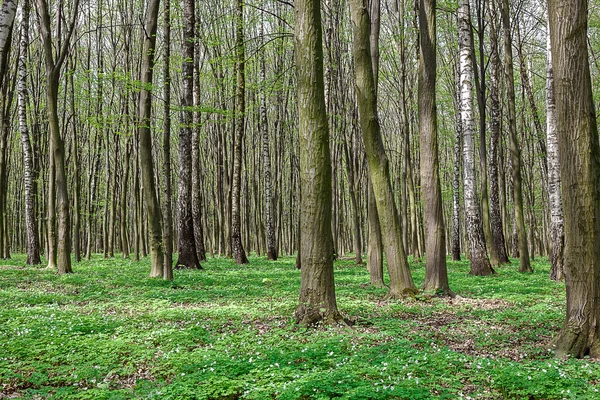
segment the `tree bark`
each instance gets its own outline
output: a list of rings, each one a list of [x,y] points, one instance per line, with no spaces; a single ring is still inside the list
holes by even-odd
[[[236,69],[237,75],[236,98],[235,137],[234,139],[232,184],[231,193],[231,244],[234,257],[237,264],[246,264],[249,262],[244,249],[241,237],[241,181],[242,159],[242,145],[245,135],[245,62],[243,14],[243,0],[236,0]]]
[[[260,77],[262,84],[262,89],[260,93],[260,115],[262,131],[262,150],[265,189],[265,216],[266,228],[267,250],[267,260],[277,260],[278,257],[275,230],[273,207],[272,190],[271,166],[269,144],[269,129],[267,117],[266,90],[267,86],[266,81],[266,51],[263,50],[260,62]],[[261,20],[261,39],[264,43],[264,22]]]
[[[183,110],[181,114],[181,126],[179,134],[179,176],[178,199],[179,224],[178,247],[178,259],[176,263],[176,268],[186,268],[197,269],[201,268],[197,257],[192,208],[192,152],[193,96],[193,87],[194,83],[193,76],[195,52],[194,42],[195,20],[195,2],[191,0],[184,0],[184,29],[183,42],[182,85],[181,102]]]
[[[550,34],[548,34],[547,41],[547,78],[546,82],[547,140],[548,164],[548,192],[550,215],[550,232],[551,250],[550,259],[551,265],[550,278],[554,280],[559,280],[563,279],[564,236],[564,220],[560,176],[559,147],[556,123],[556,106],[554,88],[554,76],[552,64],[552,56]]]
[[[400,221],[395,203],[390,180],[389,169],[389,164],[382,141],[377,111],[377,101],[374,83],[374,77],[371,59],[370,36],[371,23],[368,10],[363,0],[352,0],[350,4],[353,29],[353,56],[355,64],[356,86],[360,123],[374,192],[382,230],[382,236],[390,277],[390,290],[387,298],[398,298],[416,294],[416,289],[409,268],[404,247],[402,241]]]
[[[24,186],[25,188],[25,209],[27,240],[27,264],[32,265],[41,264],[36,213],[35,207],[36,195],[34,183],[35,177],[35,173],[33,163],[33,153],[27,121],[27,108],[29,101],[29,97],[27,85],[27,60],[29,41],[29,23],[30,7],[29,0],[23,0],[22,9],[20,40],[20,51],[18,65],[18,106],[19,126],[21,134],[21,140],[23,155]]]
[[[463,140],[463,157],[464,193],[466,228],[468,234],[470,262],[470,275],[489,275],[495,273],[489,261],[486,248],[478,198],[476,191],[476,183],[474,165],[474,137],[473,132],[474,128],[473,113],[473,65],[471,55],[471,29],[469,0],[461,0],[458,8],[459,27],[460,65],[461,113]]]
[[[588,19],[588,0],[550,0],[548,1],[556,107],[556,130],[558,139],[560,162],[560,174],[564,190],[563,195],[564,217],[564,268],[567,296],[567,306],[565,323],[556,340],[556,355],[562,357],[567,355],[580,358],[588,354],[593,358],[600,358],[600,244],[600,149],[598,139],[598,131],[592,93],[587,43]]]
[[[460,183],[461,175],[460,171],[461,157],[461,147],[462,129],[460,99],[460,75],[459,66],[456,69],[456,107],[457,109],[455,127],[454,157],[453,164],[453,199],[452,218],[453,222],[452,231],[452,261],[461,261],[460,219]]]
[[[521,152],[517,137],[515,95],[514,84],[514,76],[512,50],[512,38],[510,22],[508,0],[502,0],[502,5],[501,12],[504,36],[504,46],[506,86],[507,92],[508,117],[509,126],[508,126],[510,146],[510,152],[512,164],[512,173],[513,185],[515,216],[520,261],[519,272],[533,272],[530,262],[527,240],[527,233],[525,227],[522,187],[521,162]]]
[[[164,62],[163,67],[164,85],[163,89],[164,95],[164,104],[163,149],[164,158],[163,163],[164,181],[164,195],[162,203],[163,211],[163,231],[164,257],[163,278],[169,280],[173,280],[173,231],[172,208],[171,164],[171,80],[170,62],[171,52],[171,11],[170,0],[164,0],[163,6],[164,30]],[[186,3],[184,3],[184,20],[186,11]],[[180,163],[186,162],[180,155]],[[182,126],[181,132],[187,129]],[[183,82],[188,78],[184,75]],[[184,28],[184,42],[186,33]],[[180,146],[182,141],[180,132]],[[180,174],[180,188],[182,178]],[[187,46],[186,42],[183,46]]]
[[[54,45],[52,41],[50,17],[46,0],[37,0],[37,11],[39,19],[39,26],[45,55],[47,94],[47,109],[51,144],[55,173],[56,197],[56,204],[58,220],[57,238],[57,268],[59,274],[72,272],[70,252],[71,254],[71,247],[70,205],[68,193],[68,183],[65,165],[65,155],[64,142],[61,136],[58,114],[58,93],[61,70],[69,51],[72,36],[77,19],[79,0],[75,0],[72,11],[72,17],[65,36],[59,43],[63,43],[55,56],[54,51]],[[55,211],[49,208],[49,212]]]
[[[163,277],[164,271],[164,257],[160,207],[154,177],[154,163],[152,151],[151,126],[151,89],[153,74],[159,6],[160,0],[150,0],[147,7],[143,41],[143,53],[141,71],[141,88],[138,99],[138,119],[139,151],[144,199],[146,204],[147,224],[150,241],[151,267],[150,277]],[[144,236],[141,231],[140,236],[144,242]]]
[[[420,0],[419,5],[420,50],[418,91],[420,140],[420,169],[422,193],[424,206],[426,273],[422,289],[444,295],[452,295],[448,282],[445,246],[445,228],[443,214],[441,187],[439,174],[438,141],[437,135],[436,74],[437,61],[436,52],[436,0]]]
[[[334,323],[341,321],[341,316],[337,308],[335,293],[333,267],[333,241],[331,229],[332,206],[331,163],[329,144],[329,135],[324,90],[322,34],[320,7],[320,0],[296,0],[294,6],[296,15],[295,38],[295,59],[297,71],[297,95],[300,149],[301,206],[300,221],[301,238],[299,253],[301,264],[301,281],[299,305],[295,313],[297,323],[311,325],[319,322]]]
[[[497,14],[493,2],[490,2],[491,17],[490,42],[490,61],[491,65],[490,76],[491,121],[490,128],[491,134],[489,167],[490,185],[490,226],[492,233],[492,240],[494,241],[499,264],[506,264],[510,263],[506,249],[506,247],[500,203],[499,179],[498,175],[499,171],[498,165],[499,159],[498,151],[501,144],[500,137],[501,122],[500,83],[501,68],[499,55]]]

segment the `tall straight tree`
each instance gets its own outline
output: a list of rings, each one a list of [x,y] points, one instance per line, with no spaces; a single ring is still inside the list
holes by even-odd
[[[260,95],[260,117],[262,133],[262,150],[265,187],[265,208],[267,256],[267,260],[277,260],[278,256],[274,218],[275,216],[273,210],[271,166],[269,143],[269,129],[267,117],[266,82],[266,51],[264,47],[264,21],[261,21],[260,31],[263,48],[260,61],[260,78],[263,86]]]
[[[146,206],[148,232],[150,240],[151,270],[150,277],[168,277],[168,272],[164,268],[164,253],[162,239],[161,212],[154,177],[154,164],[152,150],[151,125],[151,87],[153,79],[154,61],[160,0],[150,0],[147,7],[145,26],[143,30],[143,42],[142,63],[140,72],[141,78],[141,87],[138,99],[138,118],[139,152],[144,197]]]
[[[416,290],[410,271],[402,240],[400,221],[392,190],[389,169],[389,163],[382,141],[377,110],[377,99],[374,88],[374,77],[371,56],[370,36],[371,24],[368,8],[364,0],[352,0],[350,4],[353,29],[353,55],[355,66],[357,99],[360,123],[368,162],[370,175],[381,225],[384,250],[387,258],[388,269],[390,277],[390,290],[387,298],[398,298],[414,294]]]
[[[164,155],[163,168],[165,181],[164,186],[163,211],[163,226],[164,260],[164,277],[169,280],[173,280],[172,273],[173,237],[172,204],[171,171],[171,127],[172,123],[171,116],[171,73],[170,68],[171,46],[171,13],[170,0],[164,0],[163,8],[164,28],[164,60],[163,64],[164,86],[164,107],[163,150]]]
[[[506,247],[500,203],[499,174],[499,150],[501,142],[501,122],[500,85],[501,67],[498,40],[499,25],[497,19],[497,12],[493,2],[490,2],[490,62],[491,66],[490,73],[490,90],[491,110],[490,133],[491,131],[489,170],[490,180],[490,223],[492,234],[491,240],[495,242],[495,246],[499,264],[505,264],[510,263],[506,249]]]
[[[460,89],[460,104],[463,141],[463,153],[464,195],[466,226],[470,259],[470,274],[477,275],[489,275],[495,273],[491,266],[487,253],[479,204],[476,188],[474,161],[474,140],[473,101],[473,62],[471,56],[471,29],[469,0],[461,0],[458,7],[459,39]]]
[[[245,125],[245,55],[244,32],[243,9],[243,0],[236,0],[236,71],[237,75],[236,98],[235,136],[234,138],[233,171],[231,195],[232,203],[231,210],[232,224],[231,235],[231,244],[235,260],[237,264],[247,264],[248,260],[242,243],[241,234],[241,195],[242,161],[242,147],[244,139]]]
[[[178,259],[176,263],[176,268],[200,268],[200,264],[197,256],[192,209],[192,142],[194,71],[195,47],[194,43],[195,19],[195,0],[184,0],[183,51],[181,104],[183,109],[181,115],[182,122],[179,133],[179,176],[178,199],[178,223],[179,227],[178,244]]]
[[[332,208],[332,174],[328,124],[325,101],[323,63],[322,31],[320,5],[320,0],[295,0],[294,7],[296,16],[295,29],[295,60],[297,72],[297,95],[300,148],[300,177],[301,183],[300,244],[301,282],[299,304],[295,314],[297,323],[311,325],[319,322],[332,323],[342,320],[337,308],[335,293],[333,267],[334,248],[331,228]]]
[[[548,0],[548,6],[556,105],[556,124],[559,148],[560,174],[564,190],[563,194],[565,243],[564,252],[564,268],[567,298],[566,321],[556,340],[556,355],[560,357],[568,355],[581,358],[588,354],[594,358],[600,358],[600,251],[600,152],[588,57],[588,0]]]
[[[514,72],[512,52],[512,39],[508,0],[502,0],[501,14],[504,36],[505,78],[507,94],[507,112],[510,149],[512,168],[513,191],[514,197],[514,208],[520,260],[519,272],[533,272],[530,262],[525,225],[522,187],[521,164],[521,153],[518,141],[516,123],[516,113],[514,79]]]
[[[37,12],[39,19],[38,24],[44,50],[46,69],[46,86],[47,110],[50,134],[50,139],[52,152],[51,156],[54,164],[55,182],[51,182],[56,187],[56,205],[58,218],[57,253],[57,268],[59,274],[72,273],[71,260],[71,246],[70,205],[68,193],[68,182],[65,165],[65,150],[64,141],[61,135],[58,113],[58,95],[61,72],[62,68],[70,49],[72,35],[75,29],[78,14],[79,0],[75,0],[71,13],[71,19],[69,24],[66,28],[66,35],[58,41],[58,45],[53,42],[49,10],[46,0],[37,0]],[[56,32],[62,32],[60,25]],[[59,26],[64,19],[59,18]],[[58,6],[63,13],[62,4]],[[55,48],[58,49],[55,55]],[[50,208],[49,212],[54,212]]]
[[[558,146],[558,139],[556,127],[556,107],[554,89],[554,75],[552,65],[552,55],[550,34],[548,34],[547,41],[547,61],[546,98],[547,144],[548,166],[548,192],[550,215],[550,229],[551,251],[550,259],[551,265],[550,277],[554,280],[559,280],[563,278],[564,229],[564,222],[562,198],[561,194],[560,169]]]
[[[27,58],[29,42],[29,25],[30,5],[29,0],[24,0],[21,7],[20,53],[18,63],[18,105],[19,127],[21,134],[21,140],[23,155],[24,185],[25,189],[25,212],[27,236],[27,264],[41,264],[36,213],[35,206],[36,195],[35,184],[35,173],[33,163],[33,153],[27,121],[27,107],[29,102],[29,98],[27,84]]]
[[[448,282],[446,259],[446,246],[439,167],[437,127],[436,86],[436,69],[437,65],[436,48],[436,0],[419,0],[420,51],[419,56],[418,102],[420,137],[420,165],[421,183],[424,208],[426,267],[426,274],[423,286],[424,290],[448,295],[452,295]]]

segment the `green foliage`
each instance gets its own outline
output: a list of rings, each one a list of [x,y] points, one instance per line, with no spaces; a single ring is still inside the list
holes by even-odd
[[[176,270],[174,282],[148,279],[149,261],[103,260],[98,257],[75,265],[75,274],[60,276],[45,268],[25,267],[22,257],[0,263],[0,357],[0,394],[8,396],[95,399],[153,398],[158,399],[314,399],[345,398],[349,399],[510,398],[554,399],[571,398],[599,398],[600,366],[590,360],[557,360],[552,357],[551,341],[560,328],[564,311],[564,285],[549,281],[547,260],[534,262],[535,274],[518,274],[516,265],[498,268],[498,276],[485,278],[468,276],[468,263],[449,262],[451,288],[459,295],[455,299],[421,296],[411,300],[382,302],[386,290],[368,286],[368,273],[348,258],[336,262],[336,288],[339,308],[354,324],[351,329],[331,328],[308,330],[295,326],[292,316],[297,305],[300,272],[294,269],[293,257],[271,262],[254,256],[248,266],[235,266],[232,260],[212,259],[204,263],[205,271]],[[424,264],[411,264],[417,285],[424,279]]]

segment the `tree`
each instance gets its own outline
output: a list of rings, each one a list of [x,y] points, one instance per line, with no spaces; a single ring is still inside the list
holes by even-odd
[[[277,260],[278,256],[274,218],[272,192],[272,186],[271,165],[269,145],[269,129],[267,116],[266,83],[266,52],[263,46],[263,50],[260,61],[260,78],[263,86],[260,96],[260,123],[262,130],[262,152],[264,173],[265,191],[265,216],[266,228],[267,250],[267,260]],[[261,40],[264,41],[264,21],[261,21]]]
[[[498,27],[496,7],[494,6],[494,2],[490,2],[491,25],[490,34],[490,89],[491,111],[490,131],[491,131],[489,168],[490,182],[490,225],[492,233],[491,241],[494,241],[499,263],[506,264],[510,262],[506,251],[506,247],[500,203],[499,174],[499,153],[501,134],[501,124],[500,83],[501,67],[498,42]]]
[[[171,73],[170,69],[171,43],[171,13],[170,0],[164,0],[163,6],[164,10],[164,62],[163,66],[164,84],[164,117],[163,140],[163,151],[164,155],[163,168],[165,181],[164,186],[163,211],[163,232],[164,254],[164,277],[169,280],[173,279],[172,273],[173,239],[172,202],[171,173],[171,148],[170,144],[171,140]],[[185,75],[182,81],[188,79]],[[180,133],[180,148],[182,139]],[[180,188],[182,178],[180,174]],[[180,164],[184,161],[180,160]]]
[[[51,153],[55,177],[55,182],[50,182],[56,186],[56,205],[58,217],[58,227],[57,238],[48,238],[57,241],[57,266],[59,274],[72,272],[71,261],[71,246],[70,205],[68,193],[68,183],[65,164],[65,150],[64,141],[61,135],[58,113],[58,95],[61,70],[68,54],[77,19],[79,0],[75,0],[70,23],[66,30],[66,36],[62,40],[62,44],[55,55],[54,51],[55,45],[52,39],[50,16],[46,0],[37,0],[37,11],[39,19],[39,26],[44,50],[46,69],[47,111],[50,131]],[[55,213],[50,206],[55,204],[49,204],[49,213]]]
[[[420,0],[419,5],[420,50],[418,91],[420,140],[420,163],[421,183],[424,207],[426,266],[426,274],[422,289],[446,295],[452,295],[448,282],[445,245],[445,228],[443,213],[438,154],[436,90],[436,69],[437,65],[436,48],[436,0]]]
[[[377,100],[374,88],[374,77],[371,56],[370,36],[371,22],[368,10],[363,0],[352,0],[350,3],[353,28],[353,56],[355,64],[355,80],[360,123],[368,162],[370,175],[381,225],[384,250],[387,258],[388,269],[390,277],[390,290],[387,298],[397,298],[412,295],[417,291],[409,270],[408,263],[402,240],[400,222],[391,186],[389,168],[389,162],[384,149],[377,111]]]
[[[147,7],[143,43],[143,49],[142,64],[140,72],[141,78],[141,87],[138,99],[138,119],[139,151],[144,198],[146,205],[148,231],[150,239],[151,269],[150,277],[169,277],[164,268],[164,254],[162,238],[161,214],[154,176],[154,163],[152,151],[151,132],[151,106],[152,102],[151,89],[154,65],[154,55],[156,44],[156,35],[158,22],[159,0],[150,0]]]
[[[473,132],[474,128],[473,115],[473,62],[471,56],[471,29],[469,0],[461,0],[459,5],[458,14],[459,21],[460,93],[461,102],[460,106],[463,140],[463,153],[464,195],[466,226],[468,237],[470,260],[470,273],[474,275],[489,275],[495,273],[488,259],[484,236],[483,227],[476,188],[474,164],[474,139]]]
[[[21,132],[21,140],[23,155],[24,183],[25,189],[25,211],[27,234],[27,264],[41,264],[37,222],[35,210],[36,191],[35,188],[35,173],[33,165],[33,154],[27,121],[27,108],[29,101],[27,85],[27,59],[29,40],[29,23],[30,7],[29,0],[24,0],[22,4],[20,42],[20,50],[18,64],[18,102],[19,128]]]
[[[201,268],[198,259],[194,234],[194,226],[192,210],[192,142],[193,107],[194,69],[195,48],[194,43],[195,17],[195,2],[191,0],[184,0],[184,40],[183,47],[184,51],[182,69],[183,74],[182,83],[181,102],[183,110],[181,116],[182,121],[179,133],[179,177],[178,200],[179,225],[178,246],[178,259],[176,263],[176,268]]]
[[[311,325],[319,322],[332,323],[342,321],[336,302],[333,269],[333,239],[331,229],[332,196],[331,175],[331,162],[329,144],[329,134],[326,110],[324,88],[322,34],[320,4],[320,0],[297,0],[294,4],[296,14],[295,41],[295,60],[297,72],[297,96],[300,145],[300,165],[301,193],[300,233],[301,281],[299,305],[295,313],[297,323]]]
[[[246,264],[249,262],[242,244],[241,233],[241,195],[242,143],[244,139],[245,125],[245,61],[243,11],[243,0],[236,0],[236,71],[237,75],[236,98],[236,108],[235,131],[233,161],[233,172],[231,194],[232,203],[231,212],[232,219],[231,244],[235,260],[237,264]]]
[[[547,63],[546,98],[547,144],[548,166],[548,193],[550,213],[550,228],[551,252],[550,258],[551,266],[550,278],[556,280],[561,280],[563,276],[564,231],[564,221],[560,177],[560,167],[558,147],[559,146],[556,125],[556,108],[554,88],[554,76],[552,64],[552,56],[550,34],[548,34],[547,41]]]
[[[508,126],[512,167],[513,192],[514,196],[514,208],[520,260],[519,269],[520,272],[533,272],[530,262],[525,226],[523,204],[522,178],[521,173],[521,152],[517,137],[515,95],[514,84],[514,73],[512,51],[512,38],[510,21],[508,0],[502,0],[501,16],[502,20],[504,37],[505,75],[507,94],[508,116]]]
[[[592,91],[587,42],[588,20],[588,0],[548,0],[548,9],[552,51],[552,64],[554,75],[554,89],[556,104],[556,130],[558,138],[560,170],[563,190],[564,224],[564,269],[567,294],[567,306],[565,322],[556,340],[556,355],[560,357],[568,355],[581,358],[588,354],[594,358],[600,357],[600,307],[598,294],[600,290],[600,149]]]

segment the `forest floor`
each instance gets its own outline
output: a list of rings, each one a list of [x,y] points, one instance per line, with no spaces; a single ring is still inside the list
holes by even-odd
[[[181,399],[325,399],[335,397],[350,399],[396,399],[461,398],[600,399],[600,363],[590,360],[554,359],[551,341],[561,327],[565,305],[564,284],[548,280],[549,266],[546,258],[534,261],[535,274],[518,274],[516,259],[512,265],[498,268],[496,277],[469,277],[467,262],[448,262],[451,287],[458,295],[455,299],[420,297],[399,301],[383,301],[386,290],[371,287],[366,269],[348,258],[335,262],[335,275],[338,307],[354,326],[309,329],[296,327],[293,316],[298,300],[300,272],[294,269],[293,257],[267,263],[264,257],[250,257],[250,265],[236,266],[232,260],[214,258],[203,264],[205,270],[175,271],[174,283],[148,278],[150,261],[104,260],[97,254],[92,260],[74,264],[75,274],[61,276],[42,267],[26,267],[23,256],[0,262],[0,398],[73,398],[108,399],[131,398]],[[410,264],[417,285],[424,280],[424,263]]]

